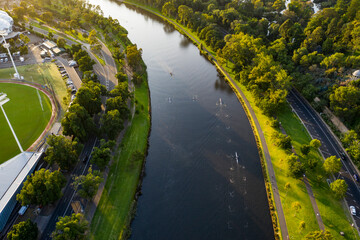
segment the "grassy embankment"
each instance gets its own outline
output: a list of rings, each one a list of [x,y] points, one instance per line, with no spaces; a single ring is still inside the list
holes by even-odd
[[[287,168],[285,160],[288,153],[272,144],[268,145],[275,172],[288,229],[291,239],[302,239],[308,232],[319,229],[311,203],[304,184],[301,180],[298,180],[288,176]],[[345,238],[339,235],[339,231],[345,232],[346,239],[353,239],[358,239],[358,235],[353,230],[349,223],[349,218],[347,208],[345,213],[340,201],[334,200],[321,169],[321,155],[316,151],[313,150],[309,155],[319,161],[318,167],[313,172],[309,173],[308,177],[318,204],[319,209],[326,228],[331,231],[335,239],[345,239]],[[294,147],[297,153],[300,153],[300,146],[305,143],[309,143],[311,139],[304,127],[299,120],[291,111],[288,106],[278,117],[287,134],[291,136]],[[252,107],[257,117],[266,138],[266,142],[271,143],[271,133],[277,130],[269,125],[270,119],[262,113],[256,105],[251,93],[237,81],[237,85],[241,88]],[[175,26],[181,33],[191,35],[188,37],[198,40],[204,47],[206,44],[198,38],[194,32],[187,28],[182,26],[186,33],[177,26]],[[159,13],[156,9],[141,5],[131,3],[152,12],[173,24],[175,24]],[[301,204],[301,209],[297,212],[293,209],[292,204],[297,201]],[[305,229],[300,230],[299,225],[302,220],[306,222]],[[284,187],[286,183],[290,183],[291,189],[286,191]],[[216,53],[210,50],[208,51],[216,58]],[[231,74],[231,69],[227,68],[226,70]]]
[[[134,161],[131,156],[137,151],[145,153],[147,149],[147,139],[150,128],[149,102],[148,87],[145,81],[141,87],[136,87],[134,94],[136,105],[136,113],[131,121],[131,124],[127,130],[120,146],[117,150],[112,163],[107,181],[94,217],[91,224],[91,239],[122,239],[129,233],[129,227],[132,216],[135,211],[136,205],[134,198],[143,166],[143,161]]]
[[[39,91],[44,111],[42,110],[37,93],[37,89],[27,86],[10,83],[0,83],[0,92],[6,93],[10,100],[3,107],[18,138],[23,149],[25,150],[32,145],[44,130],[50,119],[52,109],[50,99],[43,93]],[[0,144],[1,148],[0,155],[0,164],[15,156],[20,153],[18,146],[12,134],[4,115],[2,111],[0,111]]]
[[[29,82],[33,82],[45,85],[47,84],[51,86],[54,91],[56,95],[57,100],[60,104],[62,109],[62,114],[67,107],[64,103],[63,98],[68,96],[66,85],[59,72],[55,64],[53,63],[46,63],[42,64],[38,64],[19,66],[17,68],[20,75],[25,77],[23,78]],[[13,68],[7,68],[5,69],[0,69],[0,79],[6,79],[13,78],[14,71]]]
[[[136,210],[136,204],[135,195],[141,179],[140,179],[144,164],[145,159],[136,161],[132,158],[134,153],[141,152],[146,156],[148,145],[148,137],[150,130],[150,101],[148,84],[146,75],[144,75],[142,86],[136,86],[134,93],[135,113],[127,130],[122,140],[120,147],[116,150],[105,187],[95,214],[91,224],[91,228],[90,239],[126,239],[130,231],[130,224]],[[131,42],[126,39],[126,43],[117,36],[113,36],[113,41],[118,41],[124,48]],[[106,42],[107,45],[111,51],[115,50],[110,42]],[[102,29],[96,28],[99,34],[102,33]],[[116,62],[118,68],[123,66]]]

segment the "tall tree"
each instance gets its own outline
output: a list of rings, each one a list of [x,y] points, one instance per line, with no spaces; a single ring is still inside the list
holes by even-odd
[[[50,135],[47,139],[47,142],[49,146],[46,151],[46,155],[45,159],[51,166],[53,163],[57,163],[61,169],[68,170],[72,168],[77,161],[78,159],[77,148],[78,150],[78,144],[76,141],[72,141],[68,139],[63,136]]]
[[[325,171],[329,174],[333,174],[339,172],[341,168],[341,163],[340,159],[335,156],[331,156],[326,159],[323,165]]]
[[[100,171],[93,171],[91,165],[88,170],[88,174],[86,175],[75,176],[72,185],[77,192],[81,197],[89,200],[93,198],[95,195],[98,189],[99,185],[103,180],[103,179],[100,175]]]
[[[27,178],[20,192],[16,198],[23,205],[28,205],[32,204],[44,206],[50,203],[52,203],[59,199],[61,195],[61,190],[64,186],[66,181],[64,176],[58,170],[53,172],[44,169],[40,169]]]
[[[338,199],[345,197],[346,192],[348,188],[348,186],[345,181],[346,180],[338,179],[337,180],[333,182],[330,184],[330,188]]]
[[[11,230],[7,235],[7,239],[10,240],[36,240],[38,235],[38,228],[36,223],[34,223],[29,219],[25,220],[27,221],[23,221],[13,226]]]
[[[57,223],[54,231],[51,235],[53,240],[85,240],[86,238],[86,232],[88,229],[88,223],[85,219],[85,217],[81,214],[77,214],[73,213],[71,216],[59,217],[59,219]]]
[[[113,147],[115,143],[114,141],[110,141],[106,142],[103,138],[100,143],[100,147],[95,147],[93,152],[92,155],[91,162],[95,164],[102,170],[104,170],[106,166],[109,162],[111,158],[111,150]]]

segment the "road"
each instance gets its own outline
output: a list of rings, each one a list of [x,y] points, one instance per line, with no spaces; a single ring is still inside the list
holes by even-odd
[[[66,44],[70,46],[74,44],[78,44],[79,43],[74,40],[71,40],[67,38],[64,38],[65,37],[58,35],[60,34],[52,33],[54,34],[54,38],[59,39],[57,38],[61,37],[65,39],[66,40]],[[48,31],[41,28],[40,28],[33,26],[33,31],[43,34],[46,36],[48,35]]]
[[[341,145],[330,130],[323,121],[320,116],[299,93],[295,90],[291,90],[287,98],[291,106],[303,123],[308,130],[312,138],[319,139],[322,144],[320,148],[320,151],[325,158],[332,156],[336,156],[341,159],[340,153],[344,151]],[[360,226],[360,190],[358,184],[354,178],[354,174],[358,175],[357,171],[355,167],[347,156],[345,156],[344,160],[341,160],[342,164],[342,168],[339,174],[334,177],[344,179],[348,185],[348,190],[345,199],[348,205],[354,205],[357,211],[357,216],[353,217],[357,226]],[[357,228],[358,232],[360,230]]]
[[[58,202],[54,211],[51,216],[47,225],[43,233],[42,234],[40,239],[44,240],[51,239],[51,234],[55,229],[55,225],[58,220],[58,217],[62,217],[66,215],[70,215],[73,211],[70,205],[75,194],[75,190],[71,187],[72,179],[67,183],[63,195]],[[97,138],[93,137],[86,143],[81,154],[79,158],[80,160],[75,167],[71,175],[81,175],[86,174],[89,167],[89,159],[85,164],[82,160],[91,154],[93,148],[97,142]]]

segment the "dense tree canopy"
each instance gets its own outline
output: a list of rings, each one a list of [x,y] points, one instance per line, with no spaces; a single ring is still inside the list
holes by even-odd
[[[13,226],[11,230],[7,235],[7,239],[10,240],[36,240],[38,235],[38,228],[36,223],[34,223],[29,219],[26,220],[14,225]]]
[[[77,149],[78,151],[78,144],[76,141],[72,141],[68,139],[63,136],[50,135],[47,139],[47,143],[49,146],[46,151],[46,155],[45,159],[51,166],[53,163],[57,163],[60,168],[65,170],[69,170],[77,162],[78,158]]]
[[[93,198],[97,192],[99,185],[103,180],[103,179],[100,175],[100,171],[93,171],[91,165],[88,170],[88,174],[86,175],[75,176],[74,178],[74,182],[72,184],[74,188],[81,197],[89,200]]]
[[[77,214],[73,213],[71,216],[59,217],[59,219],[57,223],[54,231],[51,236],[52,236],[52,239],[57,240],[83,240],[87,239],[86,236],[86,232],[88,229],[88,223],[85,219],[85,217],[81,214]]]
[[[16,197],[19,202],[23,205],[27,205],[32,204],[44,206],[50,203],[52,203],[59,199],[61,195],[61,190],[64,185],[66,181],[63,175],[58,171],[51,172],[50,170],[40,169],[27,178],[20,192]]]

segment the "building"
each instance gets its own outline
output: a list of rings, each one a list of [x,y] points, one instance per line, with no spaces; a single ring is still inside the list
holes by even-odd
[[[42,43],[43,48],[45,48],[47,50],[51,50],[56,47],[57,47],[56,43],[52,41],[48,40]]]
[[[4,11],[0,10],[0,31],[4,31],[6,34],[3,35],[9,35],[13,30],[13,23],[14,23],[12,18]]]
[[[355,79],[360,79],[360,70],[357,70],[352,73],[354,74],[352,74]]]
[[[31,174],[34,170],[38,162],[41,157],[43,152],[23,152],[11,159],[0,165],[0,224],[0,232],[2,231],[6,224],[17,202],[16,196],[20,191],[27,176]]]

